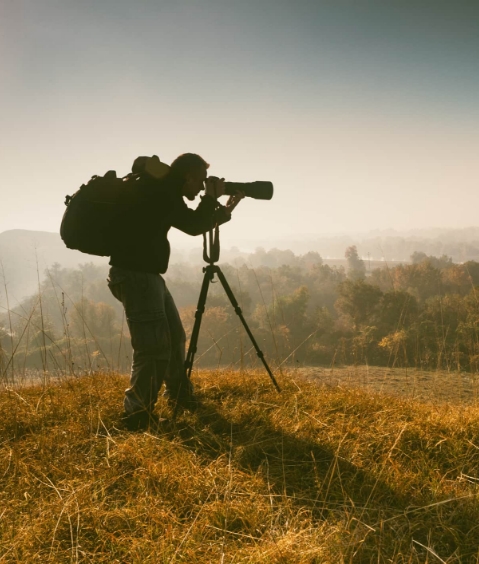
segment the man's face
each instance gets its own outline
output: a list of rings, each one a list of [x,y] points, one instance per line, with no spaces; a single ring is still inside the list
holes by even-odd
[[[182,195],[188,199],[188,200],[193,201],[199,193],[200,191],[204,189],[204,183],[207,177],[207,171],[205,167],[200,167],[187,174],[185,182],[182,189]]]

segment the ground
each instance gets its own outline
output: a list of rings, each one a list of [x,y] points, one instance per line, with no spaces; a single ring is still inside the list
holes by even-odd
[[[287,563],[390,562],[394,563],[479,562],[479,407],[380,392],[358,386],[372,370],[351,368],[329,374],[320,370],[314,383],[298,372],[277,374],[283,390],[279,395],[264,372],[207,371],[193,374],[203,406],[195,413],[183,412],[172,422],[170,409],[161,399],[157,413],[170,420],[147,432],[131,433],[120,429],[121,398],[128,378],[115,374],[96,374],[75,379],[70,377],[34,386],[6,386],[0,393],[0,422],[2,441],[0,448],[0,562],[110,562]],[[451,389],[456,393],[458,375],[452,374]]]

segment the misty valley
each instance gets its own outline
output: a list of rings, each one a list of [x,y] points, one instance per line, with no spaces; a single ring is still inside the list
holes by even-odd
[[[315,250],[300,255],[290,251],[257,249],[254,253],[230,253],[230,263],[220,263],[249,325],[273,370],[310,367],[379,366],[393,368],[476,373],[479,361],[478,325],[479,311],[476,288],[479,283],[479,262],[472,260],[459,264],[446,255],[436,257],[416,250],[407,262],[393,263],[362,260],[355,245],[345,248],[344,260],[325,260]],[[86,262],[75,267],[64,267],[57,263],[38,274],[38,290],[16,303],[13,298],[15,291],[4,268],[0,320],[0,367],[3,379],[10,381],[33,374],[56,373],[78,375],[100,370],[127,372],[131,364],[131,346],[121,304],[112,296],[107,286],[108,265]],[[254,349],[220,284],[213,283],[209,293],[199,339],[195,368],[226,367],[233,369],[260,369],[261,365]],[[203,274],[200,262],[178,262],[170,266],[165,279],[178,307],[187,335],[191,334]]]

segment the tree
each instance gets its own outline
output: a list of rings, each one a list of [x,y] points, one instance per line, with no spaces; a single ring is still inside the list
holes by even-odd
[[[287,340],[292,342],[292,344],[296,344],[305,338],[312,330],[312,324],[307,315],[309,296],[309,292],[306,286],[301,286],[288,295],[280,296],[275,303],[269,306],[267,313],[268,318],[275,328],[279,328],[282,335],[287,336]]]
[[[472,285],[474,286],[478,286],[479,284],[479,262],[473,261],[468,261],[463,264],[464,268],[467,273]]]
[[[335,305],[336,309],[341,313],[350,317],[353,321],[356,330],[365,323],[371,325],[372,317],[377,311],[377,307],[383,294],[379,288],[371,285],[362,280],[346,280],[338,286],[339,297]]]
[[[345,258],[347,259],[348,267],[348,276],[353,280],[359,280],[365,278],[366,270],[365,265],[363,260],[359,258],[357,249],[358,248],[354,245],[347,248],[345,254]]]
[[[83,299],[75,303],[74,307],[71,311],[71,326],[72,332],[76,337],[97,338],[109,338],[119,331],[115,310],[107,304],[100,302],[96,303],[84,297]]]
[[[445,255],[438,257],[432,255],[428,256],[426,253],[419,251],[415,251],[411,256],[411,261],[413,265],[415,264],[417,265],[427,261],[435,268],[442,270],[442,269],[450,267],[452,264],[452,258]]]
[[[418,313],[418,308],[417,301],[414,296],[405,291],[397,290],[399,291],[388,292],[383,295],[379,304],[378,325],[381,329],[383,334],[398,330],[404,327],[408,328],[414,321]]]
[[[427,253],[425,253],[421,251],[416,251],[411,255],[410,259],[412,264],[419,264],[428,258],[426,254]]]
[[[404,290],[414,295],[422,302],[433,296],[442,294],[442,280],[441,271],[433,266],[430,261],[426,260],[418,264],[406,265],[399,265],[389,271],[392,281],[394,290]]]
[[[462,264],[451,264],[451,266],[441,271],[444,293],[456,293],[464,296],[467,295],[474,286],[473,280],[468,271],[466,266]]]
[[[314,251],[311,251],[299,257],[299,261],[301,266],[308,269],[312,268],[315,266],[322,266],[323,262],[322,258],[318,252]]]

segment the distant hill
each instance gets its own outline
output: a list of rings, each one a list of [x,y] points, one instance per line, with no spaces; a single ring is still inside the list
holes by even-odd
[[[108,264],[108,258],[98,257],[67,249],[57,233],[23,230],[11,230],[0,233],[0,260],[2,264],[9,297],[12,306],[26,296],[35,292],[37,288],[37,269],[42,280],[46,268],[55,263],[59,263],[64,267],[75,267],[81,263]],[[5,304],[5,290],[1,266],[0,269],[0,303]]]

